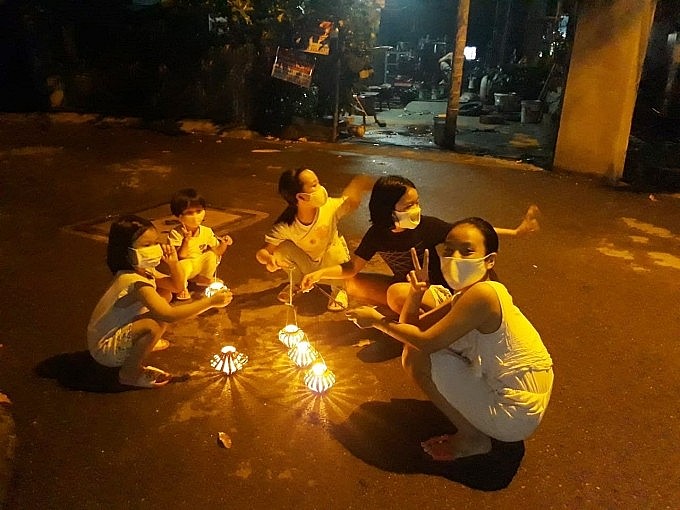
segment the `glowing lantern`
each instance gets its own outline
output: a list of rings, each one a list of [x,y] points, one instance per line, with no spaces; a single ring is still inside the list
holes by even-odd
[[[278,332],[278,338],[286,347],[291,348],[298,344],[301,341],[306,340],[306,336],[302,329],[301,329],[295,324],[288,324]]]
[[[237,351],[235,347],[230,345],[222,348],[220,354],[214,355],[210,365],[217,371],[230,375],[241,369],[248,361],[248,356]]]
[[[308,340],[301,340],[288,351],[289,358],[299,367],[305,367],[314,361],[318,356],[317,351],[313,348]]]
[[[224,290],[228,290],[228,287],[223,283],[219,281],[213,281],[205,290],[205,295],[206,297],[210,297],[219,292]]]
[[[317,361],[312,366],[306,374],[305,373],[304,381],[307,387],[315,393],[322,393],[324,392],[333,386],[336,380],[334,373],[327,368],[326,364],[322,361]]]

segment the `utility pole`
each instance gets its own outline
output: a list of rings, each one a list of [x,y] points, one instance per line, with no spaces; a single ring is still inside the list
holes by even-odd
[[[448,100],[446,118],[444,142],[445,147],[451,149],[455,149],[455,141],[457,118],[458,115],[463,74],[464,50],[466,43],[470,0],[458,0],[457,23],[455,43],[453,54],[449,96]]]

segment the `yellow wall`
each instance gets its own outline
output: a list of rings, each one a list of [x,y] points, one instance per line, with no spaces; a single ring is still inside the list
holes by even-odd
[[[581,2],[562,110],[553,165],[555,169],[602,175],[611,180],[616,180],[622,176],[636,95],[655,8],[656,0],[592,0]]]

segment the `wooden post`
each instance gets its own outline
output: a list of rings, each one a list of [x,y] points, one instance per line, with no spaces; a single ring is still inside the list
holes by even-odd
[[[458,0],[457,23],[455,43],[453,54],[449,96],[448,100],[446,118],[444,141],[444,146],[450,149],[455,149],[455,142],[456,128],[463,74],[464,50],[466,43],[470,0]]]

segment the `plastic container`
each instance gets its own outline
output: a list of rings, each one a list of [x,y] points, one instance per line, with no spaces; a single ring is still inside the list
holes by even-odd
[[[522,124],[531,124],[540,123],[542,119],[542,102],[539,100],[522,100],[521,103],[521,116],[520,116]]]
[[[444,146],[445,142],[446,114],[439,114],[433,117],[434,124],[433,127],[433,136],[435,144],[439,146]]]
[[[519,96],[513,93],[509,94],[499,93],[494,93],[494,105],[498,112],[507,113],[520,111],[520,105]]]

